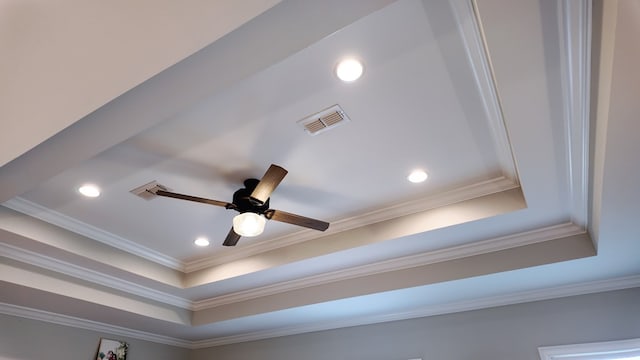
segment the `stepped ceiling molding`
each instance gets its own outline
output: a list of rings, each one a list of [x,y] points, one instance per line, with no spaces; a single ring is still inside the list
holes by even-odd
[[[279,336],[639,286],[640,250],[632,220],[638,212],[638,166],[628,166],[640,149],[635,137],[640,127],[633,119],[640,105],[627,95],[640,93],[634,64],[640,55],[633,45],[640,18],[637,2],[593,4],[589,1],[414,0],[351,2],[257,1],[154,5],[137,9],[108,8],[94,1],[73,9],[71,3],[7,2],[4,13],[13,13],[12,22],[1,22],[3,53],[13,54],[0,70],[9,80],[3,93],[3,124],[0,178],[0,312],[7,314],[190,348],[199,348]],[[229,202],[246,178],[259,178],[272,163],[289,170],[269,200],[274,208],[330,222],[329,230],[321,232],[271,220],[259,237],[242,237],[236,247],[221,246],[236,214],[221,207],[155,196],[145,200],[129,191],[154,181],[179,193]],[[298,122],[337,104],[349,120],[311,137]],[[364,62],[363,77],[344,84],[333,74],[338,60],[354,56]],[[86,181],[100,185],[103,194],[90,200],[76,191]],[[405,177],[416,167],[430,174],[426,182],[413,185]],[[212,243],[199,249],[192,242],[202,235]],[[47,19],[38,16],[45,8],[53,11]]]

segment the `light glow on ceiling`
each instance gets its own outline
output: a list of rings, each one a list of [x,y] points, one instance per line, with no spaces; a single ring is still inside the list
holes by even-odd
[[[410,182],[415,183],[419,183],[423,182],[428,178],[428,174],[425,171],[421,170],[415,170],[411,172],[407,178]]]
[[[195,239],[194,243],[196,246],[203,247],[209,246],[210,243],[207,238],[203,237],[197,237],[199,238]]]
[[[339,62],[336,68],[336,76],[341,80],[345,82],[352,82],[358,79],[362,76],[364,69],[362,62],[356,59],[352,58],[348,58]]]
[[[100,188],[97,186],[93,184],[83,184],[78,190],[83,196],[94,198],[100,196]]]

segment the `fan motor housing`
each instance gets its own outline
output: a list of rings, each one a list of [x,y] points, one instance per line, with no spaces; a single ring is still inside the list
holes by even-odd
[[[251,195],[255,188],[258,184],[260,180],[251,178],[244,181],[244,185],[245,187],[238,190],[233,194],[233,204],[237,207],[234,209],[241,213],[248,212],[252,212],[262,214],[269,209],[269,198],[262,204],[251,199]]]

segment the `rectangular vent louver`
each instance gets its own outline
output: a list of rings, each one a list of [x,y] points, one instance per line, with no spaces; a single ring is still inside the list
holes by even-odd
[[[328,130],[351,120],[346,115],[339,105],[335,105],[318,113],[309,116],[297,122],[299,123],[309,135],[315,135]]]
[[[153,181],[129,191],[132,193],[144,199],[149,200],[156,197],[156,191],[158,190],[171,191],[166,187],[156,182],[158,181]]]

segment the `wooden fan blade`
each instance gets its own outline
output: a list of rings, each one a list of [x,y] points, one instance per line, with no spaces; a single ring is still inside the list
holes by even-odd
[[[235,246],[241,237],[241,235],[237,234],[232,227],[229,232],[224,242],[223,241],[223,246]]]
[[[187,195],[171,192],[162,190],[158,190],[153,193],[159,196],[179,199],[202,203],[229,208],[236,207],[233,204],[221,201],[204,198]]]
[[[265,212],[265,216],[268,219],[300,226],[317,230],[321,231],[325,231],[329,227],[329,223],[323,221],[302,216],[278,210],[270,209]]]
[[[253,191],[250,196],[251,199],[261,204],[264,204],[270,196],[273,191],[279,184],[287,174],[289,172],[282,167],[272,164],[266,172],[256,187]]]

